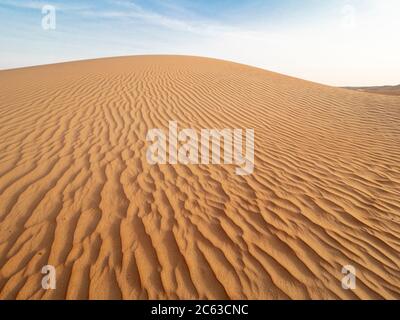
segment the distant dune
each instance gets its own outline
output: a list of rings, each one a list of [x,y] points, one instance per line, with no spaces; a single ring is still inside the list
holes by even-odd
[[[169,56],[139,56],[85,61],[12,70],[0,72],[0,299],[204,299],[310,299],[400,299],[400,97],[371,94],[325,86],[238,64],[204,58]],[[253,175],[236,176],[231,165],[149,165],[146,160],[146,132],[152,128],[167,128],[169,120],[177,120],[180,128],[255,128],[255,166]],[[43,291],[41,270],[44,265],[55,265],[57,273],[57,289]],[[355,290],[343,290],[341,282],[344,265],[355,266],[357,279]]]
[[[385,86],[365,87],[348,87],[347,89],[355,90],[358,91],[363,92],[367,92],[379,94],[389,95],[393,95],[400,96],[400,85],[396,85],[398,86]]]

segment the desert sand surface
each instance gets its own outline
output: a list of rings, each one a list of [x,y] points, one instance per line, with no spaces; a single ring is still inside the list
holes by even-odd
[[[384,86],[364,87],[348,87],[348,89],[354,90],[362,92],[367,92],[379,94],[388,95],[393,95],[400,96],[400,85],[396,85],[398,86]]]
[[[243,65],[206,58],[177,56],[135,56],[84,61],[0,71],[0,299],[347,299],[399,299],[400,292],[400,97],[371,94],[321,85]],[[170,120],[178,121],[179,128],[255,128],[255,166],[253,175],[235,176],[233,165],[149,165],[146,159],[146,134],[150,128],[167,128]],[[41,270],[44,265],[54,265],[57,272],[57,289],[43,291]],[[357,272],[356,290],[343,290],[341,282],[344,265],[353,265]]]

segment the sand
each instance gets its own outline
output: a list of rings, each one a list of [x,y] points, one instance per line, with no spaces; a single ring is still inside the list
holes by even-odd
[[[169,56],[139,56],[95,60],[0,71],[0,299],[353,299],[400,299],[400,97],[379,95],[325,86],[238,64],[205,58]],[[180,128],[255,128],[255,166],[253,175],[237,176],[232,165],[150,165],[146,160],[146,132],[152,128],[167,128],[170,120],[178,121]],[[43,290],[41,285],[43,265],[55,265],[58,285],[55,290]],[[343,290],[341,282],[343,265],[353,265],[357,272],[356,290]]]

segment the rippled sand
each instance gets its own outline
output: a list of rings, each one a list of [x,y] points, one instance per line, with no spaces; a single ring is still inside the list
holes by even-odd
[[[4,71],[0,71],[0,299],[151,299],[194,298],[309,299],[400,298],[400,97],[371,94],[324,86],[242,65],[205,58],[168,56],[139,56],[76,62]],[[235,176],[233,165],[149,165],[146,160],[146,132],[152,128],[167,128],[169,120],[177,120],[180,128],[255,128],[255,169],[253,175]],[[57,289],[45,291],[41,286],[41,268],[49,263],[57,269]],[[357,269],[357,290],[342,290],[342,266],[351,264]]]

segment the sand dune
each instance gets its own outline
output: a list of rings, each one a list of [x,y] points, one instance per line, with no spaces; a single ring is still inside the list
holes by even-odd
[[[362,92],[367,92],[386,95],[391,95],[400,96],[400,85],[396,85],[398,86],[385,86],[365,87],[349,87],[348,89],[354,90]]]
[[[76,62],[4,71],[0,71],[0,298],[5,299],[200,299],[250,298],[255,299],[392,299],[400,297],[400,97],[379,95],[329,87],[233,63],[204,58],[163,56],[140,56]],[[177,120],[181,128],[255,128],[255,169],[252,175],[236,176],[231,165],[149,165],[146,160],[146,133],[151,128],[167,128],[169,120]],[[57,269],[57,290],[41,289],[41,268],[49,263]],[[357,271],[357,289],[345,291],[341,285],[343,265],[353,265]]]

